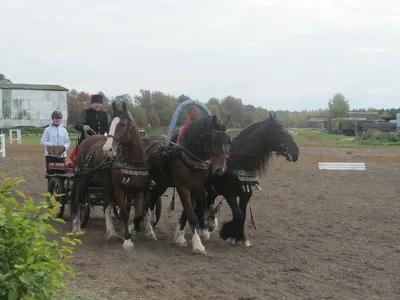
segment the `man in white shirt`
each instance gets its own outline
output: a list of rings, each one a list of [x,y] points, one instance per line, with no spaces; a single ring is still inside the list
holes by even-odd
[[[44,152],[46,163],[46,170],[48,167],[49,163],[65,163],[65,159],[67,156],[66,152],[70,146],[70,141],[69,136],[67,130],[63,127],[61,123],[62,117],[62,113],[56,110],[52,113],[51,117],[53,123],[51,124],[45,129],[41,139],[41,145],[45,146],[45,154]],[[63,146],[62,151],[59,152],[56,157],[47,151],[47,146]]]

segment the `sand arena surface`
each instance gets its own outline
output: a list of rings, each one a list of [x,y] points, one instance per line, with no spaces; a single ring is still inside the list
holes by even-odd
[[[246,232],[253,246],[232,245],[220,239],[218,233],[214,233],[209,241],[203,241],[209,256],[194,256],[191,252],[191,235],[188,228],[186,238],[189,247],[183,248],[176,247],[173,242],[173,233],[182,209],[178,197],[175,211],[170,211],[168,205],[171,198],[164,198],[163,212],[160,223],[155,230],[158,241],[148,241],[142,236],[133,236],[135,247],[132,251],[123,251],[121,242],[105,242],[105,222],[101,207],[93,211],[82,240],[83,244],[77,246],[75,257],[71,260],[79,279],[70,281],[71,294],[93,299],[360,299],[400,299],[400,148],[347,148],[302,147],[298,163],[288,163],[282,158],[274,158],[260,184],[263,190],[255,194],[250,203],[258,230],[253,230],[248,217]],[[44,160],[41,154],[31,153],[26,149],[20,153],[14,148],[6,159],[0,160],[0,171],[12,176],[24,176],[27,181],[19,188],[34,196],[47,190],[47,183],[44,177]],[[367,171],[319,171],[316,164],[320,161],[351,161],[367,163]],[[231,219],[230,208],[223,202],[218,218],[220,223]],[[70,231],[71,225],[56,225],[63,231]],[[117,232],[121,233],[120,222],[115,221]],[[65,219],[69,222],[69,213]],[[16,157],[24,157],[17,161]]]

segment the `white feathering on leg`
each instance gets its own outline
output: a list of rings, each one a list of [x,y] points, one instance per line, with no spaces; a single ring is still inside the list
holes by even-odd
[[[198,254],[207,254],[207,253],[204,246],[201,242],[200,238],[197,232],[197,230],[194,230],[194,233],[192,237],[192,249],[193,253]]]

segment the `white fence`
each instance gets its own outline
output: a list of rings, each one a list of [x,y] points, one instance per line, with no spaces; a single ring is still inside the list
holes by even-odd
[[[0,134],[0,158],[5,158],[6,156],[5,139],[5,134]]]
[[[17,141],[18,144],[21,144],[21,130],[19,129],[10,129],[9,132],[9,141],[11,145],[14,142],[12,141]],[[13,133],[15,132],[16,134],[16,138],[13,137]]]

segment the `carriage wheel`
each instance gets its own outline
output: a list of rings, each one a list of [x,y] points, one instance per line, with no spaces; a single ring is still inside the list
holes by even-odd
[[[48,187],[48,192],[52,194],[52,195],[57,194],[64,194],[65,192],[64,183],[64,179],[54,177],[49,180]],[[57,213],[56,218],[62,218],[64,214],[66,201],[66,195],[62,196],[55,197],[55,200],[61,204],[59,213]]]
[[[125,197],[125,201],[128,213],[129,216],[130,214],[133,203],[133,199],[130,197]],[[112,205],[113,211],[116,218],[116,219],[120,220],[119,208],[118,204],[114,202]],[[129,205],[126,204],[129,203]]]
[[[80,214],[81,224],[81,228],[84,228],[86,226],[90,216],[91,208],[90,210],[90,206],[87,202],[84,206],[81,206],[79,210]]]

